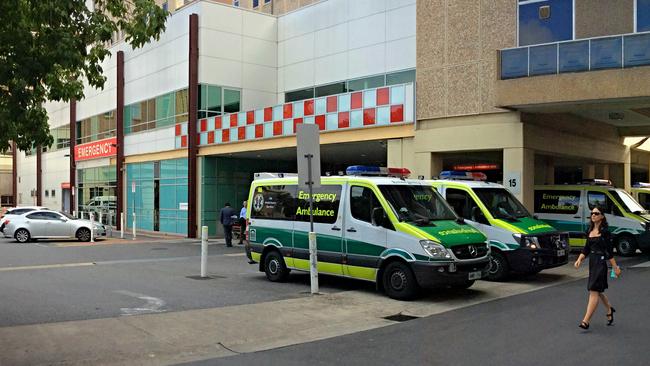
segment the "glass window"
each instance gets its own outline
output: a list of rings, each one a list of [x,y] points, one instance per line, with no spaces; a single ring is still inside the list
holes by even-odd
[[[319,223],[334,224],[337,220],[342,187],[339,185],[324,185],[313,192],[314,223]],[[309,192],[299,189],[296,196],[297,201],[296,220],[299,221],[310,222],[309,207]]]
[[[264,219],[269,219],[294,220],[296,212],[296,192],[297,186],[261,186],[257,188],[253,198],[251,218]]]
[[[519,17],[518,21],[519,35],[519,46],[547,43],[573,39],[573,1],[569,0],[549,0],[522,4],[519,4]]]
[[[358,220],[372,223],[372,212],[374,208],[381,208],[381,204],[372,190],[368,187],[356,186],[352,186],[350,192],[350,204],[352,217]]]
[[[580,202],[580,191],[558,190],[536,190],[534,200],[534,212],[538,213],[559,214],[573,214],[577,213]]]
[[[428,225],[431,221],[442,220],[453,220],[457,218],[452,209],[437,192],[432,187],[423,185],[380,185],[379,188],[400,221],[413,222],[419,225]]]
[[[259,0],[253,0],[253,8],[257,8],[259,5]]]
[[[384,86],[385,84],[385,77],[383,74],[378,76],[374,76],[360,79],[352,80],[348,81],[347,86],[347,91],[355,91]]]
[[[29,214],[25,217],[34,220],[45,220],[47,219],[47,215],[46,217],[45,212],[36,212]]]
[[[622,216],[620,212],[610,197],[606,193],[602,192],[588,191],[588,206],[591,211],[594,207],[598,207],[606,214],[613,214],[618,216]]]
[[[298,90],[285,93],[285,102],[290,102],[308,99],[314,98],[314,88],[308,88],[306,89]]]
[[[478,221],[480,219],[474,216],[477,214],[476,209],[478,205],[468,192],[458,189],[446,188],[446,200],[454,210],[456,214],[466,219],[474,221]]]
[[[221,88],[217,86],[208,86],[207,91],[207,99],[206,110],[214,112],[221,112],[221,105],[222,97]]]
[[[175,92],[176,104],[176,123],[184,122],[188,120],[188,93],[187,89],[183,89]]]
[[[641,32],[650,31],[650,0],[637,0],[636,7],[636,21],[637,27],[636,31]]]
[[[319,97],[337,94],[344,93],[346,92],[345,82],[340,82],[338,83],[330,84],[322,86],[319,86],[315,88],[315,97]]]
[[[409,70],[405,71],[391,73],[386,75],[386,85],[390,85],[403,84],[416,81],[415,80],[416,75],[414,70]]]
[[[619,205],[623,207],[626,212],[635,213],[639,214],[645,211],[644,207],[643,207],[631,196],[625,191],[621,190],[616,190],[615,193],[613,191],[612,197],[617,201]]]
[[[526,209],[508,190],[501,188],[479,188],[474,190],[476,194],[489,211],[494,218],[501,219],[509,219],[514,220],[522,218],[530,217],[529,213]]]
[[[224,105],[223,112],[228,113],[240,112],[240,107],[241,93],[239,90],[225,89],[223,91],[224,95],[223,102],[223,107]]]

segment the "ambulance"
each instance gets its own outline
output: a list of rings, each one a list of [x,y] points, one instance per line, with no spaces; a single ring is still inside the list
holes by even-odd
[[[375,282],[378,288],[392,298],[406,300],[415,297],[421,288],[468,288],[487,275],[490,252],[486,237],[479,231],[464,222],[431,186],[423,181],[407,179],[409,170],[401,168],[382,168],[371,166],[352,166],[347,168],[346,175],[321,178],[321,186],[312,193],[314,229],[317,235],[317,265],[319,273]],[[248,211],[247,254],[252,263],[257,263],[268,279],[274,282],[285,281],[291,270],[309,271],[308,233],[310,229],[309,192],[299,187],[297,177],[284,174],[257,173],[250,189]]]
[[[527,273],[537,273],[542,270],[567,264],[569,251],[568,234],[560,232],[548,224],[532,216],[515,196],[502,185],[488,182],[484,173],[459,171],[442,171],[438,180],[429,181],[447,201],[459,216],[471,225],[485,234],[488,238],[491,250],[491,265],[487,279],[498,281],[505,280],[510,272]]]
[[[637,183],[631,188],[630,192],[633,198],[646,210],[650,210],[650,183]]]
[[[637,248],[646,253],[650,253],[650,213],[643,208],[629,193],[622,189],[613,187],[610,181],[599,179],[591,179],[577,185],[564,185],[542,186],[535,187],[534,213],[541,219],[560,230],[570,232],[570,246],[580,247],[584,246],[592,208],[596,206],[601,207],[606,216],[617,253],[623,256],[635,255]]]

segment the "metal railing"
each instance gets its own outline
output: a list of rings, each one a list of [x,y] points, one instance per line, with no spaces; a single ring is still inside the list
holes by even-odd
[[[501,80],[534,76],[598,70],[627,68],[650,65],[650,32],[643,32],[612,36],[599,37],[534,45],[499,50],[500,68],[499,76]]]

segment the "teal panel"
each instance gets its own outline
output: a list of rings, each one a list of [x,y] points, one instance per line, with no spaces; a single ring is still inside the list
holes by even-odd
[[[178,206],[176,196],[176,186],[172,185],[160,185],[159,192],[159,206],[161,210],[166,209],[178,209]]]

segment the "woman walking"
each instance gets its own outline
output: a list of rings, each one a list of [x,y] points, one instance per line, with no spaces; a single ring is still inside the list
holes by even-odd
[[[597,307],[599,300],[603,303],[607,310],[607,325],[613,325],[615,311],[604,292],[608,287],[607,278],[608,272],[607,261],[609,261],[616,276],[620,276],[621,271],[613,257],[613,252],[610,232],[609,232],[607,220],[602,210],[598,207],[594,207],[591,211],[589,229],[587,233],[587,240],[584,248],[574,265],[576,269],[579,268],[585,258],[589,257],[589,277],[588,284],[589,298],[586,312],[583,319],[579,325],[580,328],[585,329],[589,328],[591,318]]]

